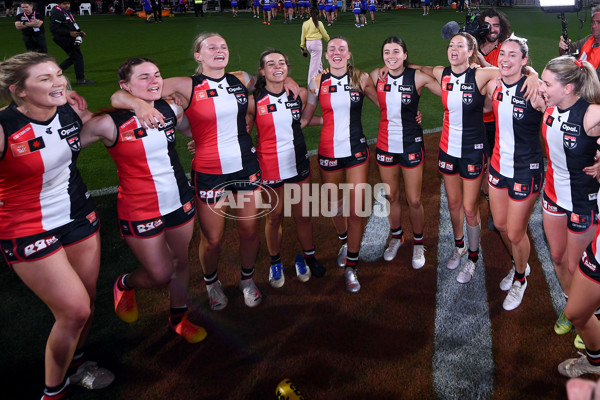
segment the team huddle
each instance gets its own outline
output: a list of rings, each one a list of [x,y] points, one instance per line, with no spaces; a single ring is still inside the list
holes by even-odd
[[[100,262],[100,217],[75,164],[81,150],[100,140],[116,164],[119,181],[117,208],[121,235],[141,265],[135,271],[115,277],[113,288],[115,314],[127,324],[139,319],[135,290],[168,287],[170,304],[169,330],[192,344],[203,341],[208,332],[187,318],[188,289],[190,280],[189,248],[196,220],[201,234],[199,253],[211,311],[223,310],[229,302],[218,276],[222,240],[225,233],[225,216],[221,211],[228,198],[235,199],[235,221],[240,244],[240,288],[246,307],[257,307],[264,299],[253,278],[259,249],[259,205],[266,201],[269,207],[264,232],[270,259],[268,282],[274,289],[284,287],[285,277],[281,255],[282,237],[286,187],[307,195],[313,188],[308,154],[302,127],[321,125],[318,158],[321,184],[351,189],[325,197],[340,244],[336,263],[343,271],[344,287],[349,294],[361,291],[357,268],[365,221],[358,210],[364,202],[371,154],[360,120],[365,96],[381,110],[375,161],[386,190],[391,235],[382,257],[391,263],[406,240],[401,224],[401,174],[412,232],[412,267],[417,270],[426,266],[424,242],[425,219],[421,196],[425,154],[419,102],[424,87],[442,99],[444,118],[437,159],[447,196],[455,246],[445,265],[456,272],[457,283],[468,284],[476,272],[481,236],[479,197],[483,186],[488,194],[493,222],[514,262],[499,286],[507,293],[503,306],[508,312],[520,306],[528,283],[530,246],[526,227],[535,202],[542,196],[544,226],[558,278],[569,302],[554,327],[558,334],[568,333],[574,324],[587,355],[561,363],[558,370],[567,377],[600,372],[600,323],[594,314],[600,303],[597,217],[598,167],[595,159],[600,128],[600,86],[593,58],[562,56],[550,60],[540,75],[528,65],[527,39],[511,35],[493,49],[495,66],[482,67],[477,39],[462,31],[451,37],[447,48],[448,66],[422,66],[409,63],[407,44],[396,35],[383,40],[381,51],[383,65],[368,73],[353,67],[348,40],[340,36],[328,39],[324,52],[329,70],[310,77],[307,88],[299,87],[289,75],[289,58],[277,49],[262,52],[256,77],[246,72],[226,73],[230,53],[225,39],[217,33],[202,33],[194,40],[194,60],[199,64],[193,76],[162,78],[158,65],[148,58],[127,59],[118,70],[120,90],[111,95],[112,109],[96,114],[88,110],[84,98],[68,90],[66,78],[53,56],[32,52],[16,55],[0,63],[0,98],[9,105],[0,112],[0,245],[5,258],[20,279],[50,308],[56,320],[47,341],[43,399],[59,399],[71,383],[98,390],[111,384],[115,375],[86,358],[83,350],[92,320]],[[304,213],[301,202],[290,205],[300,247],[291,270],[300,282],[323,277],[328,269],[317,260],[311,216]],[[190,183],[175,151],[176,130],[193,139],[189,147],[193,154]],[[600,9],[592,9],[593,27],[600,29]],[[484,117],[486,113],[492,117],[492,143]],[[545,172],[540,132],[548,161]],[[256,128],[256,144],[249,134]]]

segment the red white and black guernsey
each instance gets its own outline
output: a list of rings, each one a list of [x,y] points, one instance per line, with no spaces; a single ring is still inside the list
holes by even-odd
[[[543,157],[539,134],[543,113],[532,107],[531,103],[525,100],[525,93],[523,87],[526,78],[524,75],[519,81],[509,86],[503,82],[496,89],[493,94],[493,109],[496,123],[495,146],[492,154],[491,165],[501,175],[508,178],[529,178],[543,169]]]
[[[544,192],[547,197],[565,210],[580,214],[585,214],[592,210],[597,210],[596,202],[599,184],[595,178],[582,171],[584,167],[593,165],[597,147],[596,138],[588,136],[583,128],[583,118],[590,104],[581,98],[575,104],[565,110],[561,110],[557,107],[547,108],[543,117],[542,132],[546,145],[546,152],[548,159]]]
[[[90,195],[76,166],[76,160],[81,149],[80,134],[82,123],[78,115],[68,104],[58,107],[55,115],[46,121],[37,121],[29,118],[17,110],[17,106],[13,103],[0,112],[0,123],[4,131],[5,147],[4,151],[0,156],[0,198],[5,204],[0,209],[0,239],[13,239],[41,233],[63,226],[76,219],[83,218],[90,214]]]
[[[259,95],[255,97],[255,121],[257,128],[257,153],[263,181],[280,181],[302,175],[308,176],[309,168],[307,149],[301,127],[302,100],[299,98],[289,97],[286,93],[274,94],[263,89]]]
[[[420,97],[415,82],[415,70],[407,67],[399,77],[388,74],[385,81],[379,80],[377,84],[377,94],[381,111],[381,117],[377,140],[377,148],[386,152],[401,154],[422,147],[423,137],[423,131],[416,119]]]
[[[114,144],[108,147],[108,151],[115,162],[119,179],[119,185],[117,202],[119,218],[128,221],[141,221],[165,216],[187,204],[193,199],[193,192],[180,162],[175,147],[175,129],[177,118],[173,107],[162,100],[156,100],[153,105],[165,118],[165,124],[160,128],[144,129],[132,111],[116,111],[109,114],[117,128],[117,138]]]
[[[196,76],[192,76],[193,90],[189,105],[185,112],[190,123],[195,143],[195,155],[191,165],[195,171],[207,174],[220,175],[238,172],[246,167],[252,160],[257,161],[251,137],[247,132],[245,118],[248,105],[248,92],[244,83],[237,77],[231,74],[225,74],[221,79],[213,79],[201,74]]]
[[[446,67],[443,71],[441,84],[443,105],[445,110],[442,133],[440,141],[440,150],[455,158],[471,157],[474,153],[479,158],[478,153],[483,151],[485,128],[483,121],[483,108],[485,97],[480,92],[475,79],[476,68],[468,68],[462,73],[457,75],[452,72],[450,67]]]
[[[339,77],[329,74],[322,74],[318,94],[323,116],[323,120],[319,148],[319,155],[330,158],[345,158],[365,151],[367,147],[361,123],[361,115],[364,95],[361,89],[350,86],[348,74]]]

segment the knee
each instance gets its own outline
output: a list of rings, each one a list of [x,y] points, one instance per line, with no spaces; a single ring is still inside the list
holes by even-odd
[[[167,284],[171,281],[172,277],[172,273],[173,271],[165,266],[159,268],[153,268],[149,275],[153,282],[157,286],[163,286]]]
[[[399,203],[400,198],[400,194],[398,190],[391,190],[389,194],[386,194],[386,197],[389,203],[394,205],[398,203]]]
[[[268,214],[268,216],[267,221],[270,227],[273,228],[279,228],[281,225],[283,221],[283,216],[282,212],[274,211]]]
[[[220,249],[220,238],[214,237],[208,238],[210,237],[203,237],[202,244],[205,250],[209,252],[213,252],[221,250]]]
[[[516,244],[520,243],[526,233],[522,231],[518,230],[510,229],[507,231],[507,235],[509,240],[512,244]],[[502,231],[495,222],[497,221],[493,221],[495,225],[498,230]],[[507,230],[505,225],[503,230]]]
[[[412,197],[407,198],[407,202],[409,207],[412,209],[420,209],[422,205],[420,197],[416,196]]]
[[[469,221],[473,221],[477,219],[478,213],[478,209],[476,208],[469,208],[465,207],[464,210],[465,218]]]
[[[565,261],[565,252],[561,250],[551,250],[551,255],[553,262],[555,265],[555,267],[559,267],[566,266]]]
[[[586,324],[586,323],[589,319],[592,316],[588,315],[584,315],[578,310],[573,307],[568,307],[568,304],[566,308],[565,306],[565,317],[574,324],[576,328],[580,327]]]
[[[88,298],[86,301],[82,301],[72,305],[67,309],[63,310],[62,316],[64,321],[68,324],[70,330],[77,331],[81,330],[85,325],[89,319],[92,313],[92,309]]]

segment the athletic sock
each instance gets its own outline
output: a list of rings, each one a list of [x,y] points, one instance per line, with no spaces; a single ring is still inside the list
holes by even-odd
[[[254,272],[254,267],[248,268],[241,267],[241,280],[247,280],[252,279]]]
[[[218,280],[217,271],[216,271],[211,274],[205,274],[204,276],[204,280],[206,285],[210,285],[216,283]]]
[[[82,349],[76,349],[71,362],[68,368],[66,375],[67,377],[72,375],[76,373],[77,369],[83,364],[84,360],[84,350]]]
[[[460,237],[462,238],[455,238],[455,246],[459,248],[463,248],[465,244],[464,240],[464,236]]]
[[[392,228],[391,230],[391,234],[393,239],[398,239],[402,240],[403,236],[403,231],[401,227],[397,227],[399,228]]]
[[[277,253],[277,254],[273,256],[272,254],[270,257],[270,263],[271,265],[275,265],[282,262],[281,261],[280,253]]]
[[[338,239],[341,241],[342,245],[347,243],[347,231],[341,234],[338,234]]]
[[[591,350],[586,347],[586,353],[587,359],[591,365],[598,367],[600,366],[600,350],[596,350],[596,351]]]
[[[468,259],[472,261],[473,263],[477,263],[478,259],[479,251],[479,249],[478,249],[474,251],[469,250],[468,253]]]
[[[420,234],[414,233],[413,232],[414,244],[415,245],[423,245],[423,233],[418,233]]]
[[[347,268],[351,268],[356,269],[358,264],[359,254],[358,252],[348,252],[347,255],[346,263],[345,267]]]
[[[522,283],[522,285],[525,281],[525,272],[521,273],[519,273],[515,268],[514,280],[512,281],[518,281]]]
[[[170,321],[173,326],[178,325],[182,320],[184,316],[188,309],[187,305],[179,307],[171,307],[170,310]]]
[[[302,250],[303,255],[304,259],[308,262],[310,260],[314,260],[315,258],[316,247],[314,245],[311,250]]]
[[[66,389],[68,385],[67,378],[65,378],[62,383],[56,386],[51,387],[47,386],[44,387],[42,400],[56,400],[62,398],[66,393]]]
[[[467,223],[466,225],[467,235],[469,246],[469,252],[473,252],[477,251],[478,254],[479,249],[481,234],[481,225],[472,226]]]
[[[117,285],[118,289],[122,291],[132,290],[133,288],[126,284],[126,277],[130,274],[125,274],[118,280]]]

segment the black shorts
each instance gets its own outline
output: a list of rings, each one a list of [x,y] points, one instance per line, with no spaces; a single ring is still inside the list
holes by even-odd
[[[300,183],[304,181],[310,177],[310,168],[304,170],[296,176],[289,178],[281,180],[262,180],[262,186],[269,189],[277,189],[281,187],[285,184],[295,184]]]
[[[541,189],[544,177],[544,173],[541,171],[531,172],[531,176],[524,178],[508,178],[497,172],[494,168],[490,166],[488,180],[489,185],[498,189],[508,189],[508,193],[510,198],[517,201],[526,200],[532,194],[539,194]]]
[[[175,228],[180,226],[186,223],[195,217],[195,211],[194,200],[192,199],[181,207],[167,215],[141,221],[131,221],[120,219],[120,231],[122,236],[131,236],[139,238],[148,238],[156,236],[166,229]]]
[[[478,178],[486,168],[487,159],[483,150],[479,150],[473,151],[472,157],[467,157],[459,158],[451,156],[439,149],[438,156],[438,168],[439,172],[445,175],[453,175],[460,174],[460,178],[471,180]]]
[[[192,180],[194,187],[194,192],[197,200],[206,204],[212,204],[216,203],[222,198],[231,193],[235,193],[256,190],[260,188],[261,180],[261,172],[257,161],[251,163],[251,165],[237,172],[228,174],[206,174],[192,170]]]
[[[333,158],[325,157],[320,154],[318,155],[319,167],[324,171],[331,172],[348,169],[362,164],[368,162],[369,156],[369,150],[366,146],[365,149],[354,154],[348,157],[340,158]]]
[[[599,233],[596,233],[595,239],[589,244],[584,252],[579,264],[579,268],[581,272],[595,282],[600,284],[600,264],[598,263],[596,255],[593,250],[592,245],[596,239]]]
[[[496,125],[496,121],[489,122],[485,122],[485,128],[486,134],[485,132],[484,139],[483,143],[484,145],[484,149],[488,159],[491,157],[495,144]]]
[[[546,193],[543,194],[542,205],[544,211],[551,215],[559,216],[566,215],[567,217],[567,228],[574,233],[583,233],[589,230],[593,226],[598,224],[595,210],[591,210],[588,212],[582,214],[569,211],[557,205],[557,204],[547,197]]]
[[[100,227],[100,223],[97,211],[94,209],[85,216],[74,220],[69,223],[57,228],[37,234],[14,239],[0,239],[0,246],[6,260],[9,265],[21,262],[27,262],[39,260],[49,256],[55,253],[64,247],[78,243],[92,236],[97,233]]]
[[[417,144],[413,152],[409,151],[402,153],[390,153],[377,148],[376,149],[376,161],[379,166],[388,167],[399,165],[404,168],[414,168],[420,165],[423,161],[425,157],[425,150],[422,142]]]

